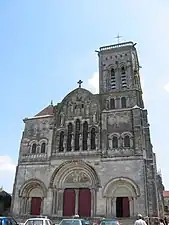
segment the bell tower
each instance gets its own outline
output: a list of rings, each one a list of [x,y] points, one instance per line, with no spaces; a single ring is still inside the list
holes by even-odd
[[[139,69],[139,63],[137,55],[137,51],[133,42],[124,42],[126,43],[121,43],[108,46],[100,47],[98,52],[99,60],[99,90],[100,94],[111,94],[115,95],[128,97],[132,95],[135,100],[130,107],[132,107],[136,105],[143,108],[142,92],[140,80]]]

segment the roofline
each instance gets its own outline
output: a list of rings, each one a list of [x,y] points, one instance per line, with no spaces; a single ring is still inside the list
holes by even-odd
[[[37,116],[28,118],[24,118],[23,121],[26,122],[28,120],[32,120],[37,119],[46,118],[53,117],[53,115],[44,115],[40,116]]]

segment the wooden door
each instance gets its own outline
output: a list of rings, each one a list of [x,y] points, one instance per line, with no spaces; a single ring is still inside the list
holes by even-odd
[[[63,203],[63,216],[71,216],[75,215],[75,190],[73,189],[68,189],[70,188],[64,190]]]
[[[40,197],[32,197],[31,204],[31,215],[40,215],[41,211],[41,203],[42,201]]]
[[[130,216],[130,212],[129,199],[128,197],[123,197],[123,217],[129,217]]]
[[[79,189],[79,197],[78,212],[79,216],[84,217],[91,217],[91,194],[90,189],[86,188],[81,188],[83,189]]]

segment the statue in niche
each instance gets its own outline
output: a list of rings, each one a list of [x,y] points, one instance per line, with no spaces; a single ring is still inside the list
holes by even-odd
[[[61,113],[60,118],[60,122],[61,128],[64,124],[64,115],[65,114]]]
[[[92,117],[92,121],[93,123],[97,123],[97,113],[95,112]]]
[[[89,102],[87,102],[86,109],[86,114],[88,117],[89,113],[90,109],[89,111],[90,106]]]

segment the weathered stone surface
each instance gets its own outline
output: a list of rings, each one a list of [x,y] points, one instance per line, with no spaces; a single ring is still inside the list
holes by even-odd
[[[74,90],[65,97],[62,102],[53,107],[53,115],[42,115],[46,110],[42,111],[40,115],[29,119],[25,119],[25,128],[21,142],[19,160],[14,185],[12,211],[14,215],[22,215],[31,213],[31,201],[33,197],[41,197],[41,213],[52,216],[63,216],[63,210],[64,192],[65,188],[75,188],[77,194],[78,188],[89,188],[91,195],[91,216],[97,215],[112,216],[116,216],[116,199],[119,197],[128,197],[130,212],[130,217],[134,217],[138,212],[146,216],[159,215],[161,190],[156,181],[157,174],[155,156],[153,152],[151,143],[147,113],[143,106],[141,85],[134,75],[133,67],[137,72],[137,76],[139,76],[139,69],[136,56],[136,51],[132,44],[129,43],[124,46],[117,46],[106,49],[101,49],[99,53],[100,77],[100,94],[94,95],[90,92],[82,88],[78,88]],[[86,121],[88,125],[88,130],[87,149],[83,150],[83,123]],[[80,120],[79,135],[79,149],[75,152],[75,142],[76,132],[75,125],[78,118]],[[71,151],[67,151],[68,124],[72,124],[73,129],[71,133]],[[93,150],[91,142],[92,129],[95,129],[95,144]],[[115,81],[112,81],[110,74],[111,68],[115,68]],[[62,153],[60,150],[61,132],[64,132],[63,146]],[[115,98],[115,108],[110,108],[110,99]],[[126,73],[120,76],[120,69],[123,64]],[[113,137],[117,137],[118,143],[115,147],[113,143]],[[122,106],[122,97],[126,98],[125,106]],[[36,143],[36,151],[32,152],[32,145]],[[42,144],[45,143],[45,152],[42,152]],[[112,89],[111,82],[115,82],[115,89]],[[127,135],[129,141],[125,145],[125,139]],[[133,52],[135,58],[130,57]],[[79,208],[76,202],[76,210]]]

